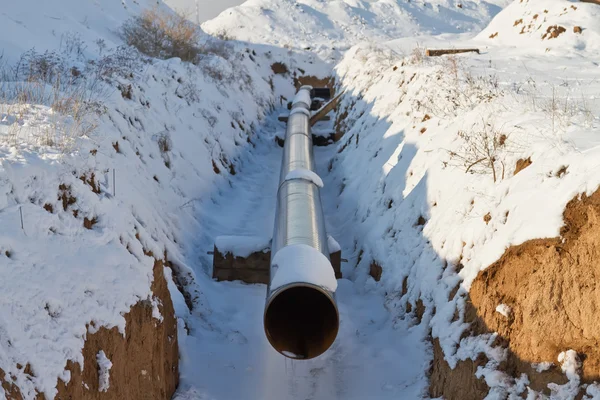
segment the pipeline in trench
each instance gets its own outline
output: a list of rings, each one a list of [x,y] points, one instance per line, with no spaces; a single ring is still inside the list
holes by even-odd
[[[330,254],[324,216],[320,197],[319,186],[311,176],[316,175],[313,148],[310,118],[311,103],[315,93],[311,86],[303,86],[299,90],[292,104],[292,108],[288,120],[279,182],[271,256],[270,280],[267,290],[267,297],[264,314],[264,323],[265,333],[272,346],[280,353],[289,358],[296,359],[311,359],[324,353],[335,341],[339,327],[339,316],[334,292],[314,281],[299,278],[275,289],[272,284],[278,269],[283,267],[273,262],[278,252],[289,246],[305,245],[319,252],[329,260]],[[312,268],[329,268],[331,271],[317,271],[317,274],[333,273],[332,265],[306,265],[294,263],[297,260],[283,260],[294,264],[295,268],[307,269]],[[302,271],[291,271],[300,276]]]

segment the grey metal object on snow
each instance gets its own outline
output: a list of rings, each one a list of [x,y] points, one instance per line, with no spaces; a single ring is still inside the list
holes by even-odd
[[[315,171],[312,137],[310,123],[311,87],[301,87],[296,96],[288,121],[281,169],[271,255],[273,259],[279,250],[287,246],[302,244],[307,245],[317,250],[329,259],[328,240],[318,185],[307,179],[287,179],[289,172],[298,169]],[[268,284],[266,304],[264,312],[264,325],[266,336],[274,349],[291,359],[308,359],[316,357],[325,352],[334,342],[339,328],[339,315],[334,293],[321,286],[306,282],[292,282],[273,290]],[[271,268],[270,283],[273,279],[274,272]]]

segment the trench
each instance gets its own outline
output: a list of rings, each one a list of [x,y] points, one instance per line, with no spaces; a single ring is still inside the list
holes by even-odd
[[[373,282],[355,281],[349,279],[339,279],[336,295],[340,314],[340,330],[334,345],[321,356],[311,360],[289,360],[275,351],[265,337],[262,321],[266,291],[265,285],[236,282],[216,282],[211,279],[212,257],[205,251],[211,248],[218,235],[272,235],[278,180],[282,151],[275,141],[275,134],[285,130],[285,124],[276,119],[281,110],[275,110],[258,129],[254,145],[236,161],[236,175],[219,185],[210,198],[196,208],[200,225],[192,247],[196,250],[196,280],[201,292],[200,304],[186,323],[187,333],[180,328],[181,384],[173,400],[286,399],[373,399],[420,398],[427,389],[426,371],[428,367],[427,344],[422,341],[424,327],[418,326],[396,325],[384,304],[385,292]],[[345,275],[352,278],[358,256],[351,224],[339,210],[339,183],[328,172],[328,165],[336,153],[336,146],[315,147],[316,170],[326,183],[321,193],[328,232],[341,244],[343,257],[349,260],[342,268]],[[333,121],[318,123],[315,129],[331,129]]]

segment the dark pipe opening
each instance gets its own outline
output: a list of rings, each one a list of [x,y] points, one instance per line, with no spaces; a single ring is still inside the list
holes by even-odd
[[[267,304],[264,317],[264,325],[267,338],[273,347],[279,352],[289,358],[296,359],[310,359],[318,356],[325,352],[334,342],[338,332],[339,324],[339,318],[337,309],[332,297],[315,286],[304,285],[287,288],[274,296]]]

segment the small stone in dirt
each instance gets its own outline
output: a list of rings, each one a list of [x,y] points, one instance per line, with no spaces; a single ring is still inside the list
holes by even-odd
[[[289,71],[287,65],[281,62],[276,62],[271,65],[271,68],[274,74],[287,74]]]
[[[532,164],[531,158],[529,157],[526,159],[519,159],[516,163],[515,172],[514,170],[514,175],[518,174],[518,173]]]
[[[555,176],[559,178],[561,178],[567,173],[568,167],[569,166],[563,166],[556,172]]]
[[[490,222],[492,218],[490,213],[488,212],[483,218],[484,222],[485,220],[486,225]]]
[[[382,267],[375,262],[371,262],[369,274],[375,281],[379,282],[381,278],[382,274]]]
[[[91,230],[93,227],[98,221],[97,217],[93,217],[92,219],[88,219],[86,216],[84,219],[84,227],[87,229]]]

